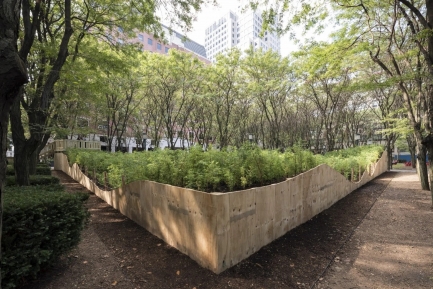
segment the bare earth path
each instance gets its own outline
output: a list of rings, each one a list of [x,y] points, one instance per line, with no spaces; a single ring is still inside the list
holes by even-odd
[[[344,246],[325,276],[319,284],[317,288],[433,288],[433,214],[430,208],[431,202],[426,191],[420,191],[420,185],[415,172],[400,172],[393,179],[354,234],[348,243]]]
[[[92,194],[87,205],[92,215],[90,223],[83,233],[81,244],[67,256],[63,257],[55,267],[43,273],[37,280],[28,282],[20,289],[119,288],[131,289],[139,288],[284,288],[433,288],[433,215],[429,193],[421,190],[413,171],[386,173],[348,196],[316,217],[263,248],[246,260],[218,275],[202,268],[189,258],[152,235],[104,203]],[[81,186],[61,172],[54,172],[70,191],[83,190]]]

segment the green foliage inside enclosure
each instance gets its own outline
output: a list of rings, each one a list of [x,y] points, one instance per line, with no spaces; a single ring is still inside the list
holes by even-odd
[[[368,167],[368,166],[372,164],[380,157],[384,150],[383,146],[361,146],[352,148],[347,149],[329,152],[322,156],[318,155],[317,158],[319,163],[324,163],[328,165],[345,176],[346,178],[351,179],[357,180],[359,173],[363,173]],[[354,176],[351,175],[353,169]]]
[[[320,164],[326,163],[349,178],[353,170],[356,177],[360,168],[363,172],[368,165],[373,163],[379,158],[383,148],[379,146],[367,146],[332,152],[325,155],[315,155],[311,152],[298,147],[289,148],[284,153],[274,150],[263,150],[254,145],[247,144],[239,148],[231,148],[222,151],[211,149],[204,152],[201,147],[194,147],[189,150],[158,150],[150,152],[139,152],[128,154],[72,149],[67,152],[71,164],[75,162],[91,177],[95,175],[100,184],[105,184],[105,172],[107,176],[107,187],[121,187],[123,175],[126,183],[138,180],[147,180],[205,191],[230,191],[250,187],[267,185],[304,172]]]
[[[70,250],[78,244],[81,232],[88,218],[88,213],[82,202],[88,199],[88,194],[80,193],[74,194],[66,193],[60,185],[52,185],[48,186],[7,187],[4,196],[3,229],[1,247],[2,254],[1,265],[2,288],[15,288],[23,279],[32,278],[43,269],[53,264],[60,255]]]

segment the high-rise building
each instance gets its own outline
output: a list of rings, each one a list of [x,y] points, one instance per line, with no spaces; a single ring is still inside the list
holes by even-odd
[[[230,11],[206,29],[205,36],[205,47],[208,59],[214,62],[217,54],[221,53],[230,48],[235,46],[238,42],[239,30],[239,25],[237,16],[234,12]]]
[[[225,51],[233,47],[236,47],[243,51],[251,48],[256,49],[261,49],[265,51],[272,50],[280,53],[280,40],[276,32],[266,31],[261,37],[260,33],[262,29],[263,20],[260,11],[252,11],[250,10],[243,13],[239,13],[237,14],[231,11],[222,16],[221,18],[207,28],[205,32],[205,45],[207,56],[207,58],[213,62],[216,60],[216,55]]]

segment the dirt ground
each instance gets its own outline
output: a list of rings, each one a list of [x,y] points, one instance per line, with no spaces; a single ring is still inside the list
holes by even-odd
[[[246,260],[218,275],[202,268],[187,256],[174,249],[110,207],[92,194],[87,204],[91,214],[90,223],[83,233],[79,246],[60,260],[56,266],[42,273],[38,279],[27,283],[20,289],[121,288],[129,289],[140,288],[216,288],[398,288],[433,288],[433,215],[429,193],[421,190],[414,170],[405,170],[386,173],[354,192],[311,220],[264,247]],[[54,172],[70,191],[83,190],[81,186],[61,172]]]

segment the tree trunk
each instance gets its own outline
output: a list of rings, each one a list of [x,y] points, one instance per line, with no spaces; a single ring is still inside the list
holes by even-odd
[[[431,145],[428,145],[429,163],[429,171],[428,175],[430,176],[430,191],[432,199],[432,203],[431,208],[433,208],[433,176],[432,178],[433,170],[433,163],[431,159],[433,155],[433,144],[429,144]]]
[[[48,134],[45,134],[42,140],[36,149],[31,155],[29,161],[29,174],[31,175],[35,175],[36,173],[36,166],[39,161],[39,155],[41,151],[46,145],[50,137],[50,133],[46,133]]]
[[[23,93],[23,89],[19,89],[21,90],[17,94],[17,98],[13,104],[11,109],[10,116],[12,135],[14,146],[14,163],[15,177],[17,185],[24,186],[29,186],[29,160],[34,150],[37,148],[38,144],[37,140],[30,136],[30,138],[26,140],[24,128],[22,122],[21,114],[20,99]]]
[[[419,143],[417,146],[417,171],[421,184],[423,190],[428,190],[430,189],[428,177],[428,172],[426,162],[426,148],[423,144]]]
[[[388,136],[386,139],[386,153],[388,156],[388,170],[391,170],[392,168],[392,151],[393,147],[392,138]]]
[[[412,168],[416,168],[416,143],[413,139],[413,136],[408,136],[406,137],[407,141],[409,150],[411,156],[411,160]]]
[[[21,86],[28,80],[26,68],[24,62],[19,58],[17,47],[17,40],[19,29],[21,4],[21,0],[0,0],[0,151],[0,239],[1,241],[2,232],[3,195],[5,184],[6,162],[6,152],[8,143],[7,138],[10,108],[18,94],[17,93]],[[1,260],[1,251],[0,258]]]
[[[388,162],[388,170],[391,170],[392,169],[393,153],[391,144],[389,138],[387,141],[386,152],[387,150]]]
[[[430,176],[432,176],[433,168],[432,160],[433,152],[433,136],[432,134],[428,134],[423,140],[422,143],[428,152],[429,158],[429,174],[428,174],[430,177],[430,191],[432,198],[432,208],[433,206],[433,178]]]

